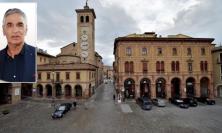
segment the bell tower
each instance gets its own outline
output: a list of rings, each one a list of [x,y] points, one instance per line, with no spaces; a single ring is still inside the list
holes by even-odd
[[[95,9],[89,8],[87,1],[86,0],[86,4],[83,9],[77,9],[75,10],[77,14],[77,47],[79,52],[78,53],[81,58],[81,62],[83,63],[87,63],[95,65],[95,22],[96,16],[94,10]]]

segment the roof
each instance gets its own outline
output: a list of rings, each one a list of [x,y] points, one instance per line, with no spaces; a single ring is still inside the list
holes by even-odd
[[[40,55],[48,57],[55,58],[55,56],[49,54],[45,51],[41,49],[38,49],[37,51],[37,55]]]
[[[212,43],[214,40],[214,38],[193,38],[186,35],[180,34],[174,35],[170,35],[167,37],[160,37],[162,36],[158,37],[156,36],[155,32],[148,32],[146,33],[144,34],[133,34],[123,37],[119,37],[115,39],[114,44],[114,50],[113,54],[115,54],[116,48],[118,43],[121,42],[136,42],[134,41],[139,42],[179,42],[177,41],[182,42],[207,42]],[[146,36],[146,35],[147,33],[148,33],[148,35],[150,36]]]
[[[215,52],[222,52],[222,46],[217,46],[219,47],[214,47],[212,50],[213,54]]]
[[[72,63],[68,64],[54,64],[56,65],[52,64],[48,64],[38,65],[37,67],[38,71],[51,71],[55,70],[53,71],[66,70],[96,70],[96,66],[90,64],[84,63]]]
[[[91,12],[93,15],[95,19],[96,17],[94,10],[95,9],[87,8],[86,8],[84,9],[76,9],[75,11],[78,13],[87,13]]]

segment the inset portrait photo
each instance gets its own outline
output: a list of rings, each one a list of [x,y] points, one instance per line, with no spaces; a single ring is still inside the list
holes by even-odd
[[[36,54],[37,32],[37,3],[0,3],[0,26],[1,24],[0,33],[0,83],[5,82],[36,82]]]

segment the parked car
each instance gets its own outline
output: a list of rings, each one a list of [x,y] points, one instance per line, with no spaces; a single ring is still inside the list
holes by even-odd
[[[72,103],[63,103],[59,105],[64,106],[66,106],[69,112],[70,108],[71,110],[72,104]]]
[[[189,104],[189,106],[194,107],[196,107],[198,104],[196,99],[191,97],[187,98],[185,98],[183,99],[184,103]]]
[[[144,110],[151,110],[152,108],[152,104],[151,100],[145,97],[141,98],[140,96],[139,99],[138,97],[136,101],[139,106]]]
[[[185,108],[185,109],[189,108],[189,104],[186,103],[182,100],[184,99],[176,98],[170,98],[170,100],[169,98],[170,102],[177,106],[181,108]]]
[[[205,104],[212,105],[216,104],[215,100],[211,99],[210,99],[207,97],[197,97],[197,99],[196,97],[197,101]]]
[[[53,114],[52,112],[52,117],[53,119],[58,118],[62,118],[65,113],[69,111],[68,110],[66,106],[61,106],[61,105],[57,108],[56,109],[54,112]]]
[[[166,101],[164,99],[154,98],[156,99],[152,99],[152,103],[157,106],[160,107],[165,107],[166,105]]]

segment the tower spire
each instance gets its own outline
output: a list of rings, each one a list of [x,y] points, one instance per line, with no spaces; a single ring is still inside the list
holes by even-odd
[[[88,2],[88,0],[86,0],[86,6],[85,4],[84,9],[89,9]]]

